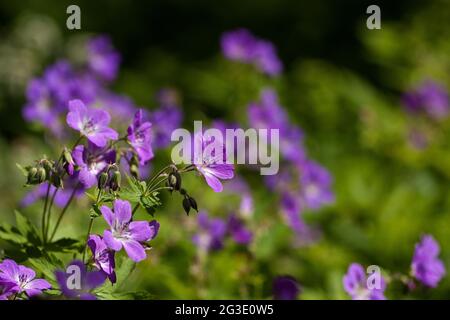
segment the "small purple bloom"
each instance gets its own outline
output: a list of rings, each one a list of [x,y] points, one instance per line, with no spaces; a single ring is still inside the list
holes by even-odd
[[[109,37],[105,36],[98,36],[89,40],[87,45],[88,53],[88,65],[91,70],[101,78],[108,81],[111,81],[115,79],[117,75],[121,59],[120,55],[114,48]]]
[[[22,265],[18,265],[15,261],[9,259],[5,259],[0,265],[0,287],[3,287],[5,292],[20,294],[24,292],[30,297],[42,294],[42,290],[46,290],[51,288],[50,283],[43,279],[35,279],[36,274],[33,270]]]
[[[225,57],[231,60],[254,64],[260,71],[274,77],[282,72],[283,66],[277,55],[274,45],[268,41],[256,37],[247,30],[245,29],[239,29],[227,32],[222,35],[221,42],[222,51]]]
[[[322,207],[323,205],[331,203],[334,201],[334,196],[332,190],[331,191],[332,177],[328,171],[317,163],[310,160],[306,160],[301,164],[299,169],[300,173],[300,179],[301,195],[306,207],[316,210]]]
[[[279,300],[296,300],[300,292],[300,287],[296,279],[290,276],[279,276],[274,279],[272,287],[272,291],[274,299]]]
[[[114,205],[114,212],[108,206],[102,206],[100,209],[106,222],[107,222],[111,229],[104,231],[103,238],[107,246],[114,251],[120,251],[123,247],[131,260],[138,262],[146,258],[146,250],[142,243],[153,239],[156,235],[158,227],[153,222],[153,229],[148,221],[131,221],[132,217],[131,206],[128,201],[119,200],[115,200]]]
[[[78,260],[74,260],[67,266],[66,270],[59,270],[55,271],[55,275],[63,295],[70,299],[95,300],[96,296],[92,292],[92,290],[102,285],[106,279],[106,274],[102,271],[95,271],[89,272],[83,262]]]
[[[69,112],[67,115],[67,124],[72,128],[78,131],[94,144],[99,147],[104,147],[109,139],[114,140],[118,140],[118,133],[112,129],[108,127],[110,120],[110,116],[106,111],[97,109],[88,109],[81,100],[76,99],[69,101]]]
[[[431,235],[424,235],[422,238],[420,243],[416,244],[411,267],[413,276],[426,286],[433,288],[436,287],[446,272],[444,264],[438,257],[440,250],[439,244],[436,241]]]
[[[200,250],[205,251],[220,250],[223,246],[223,242],[227,231],[227,227],[225,222],[221,219],[217,218],[209,218],[206,212],[200,212],[197,219],[199,227],[198,233],[194,235],[192,239],[194,243]]]
[[[97,268],[105,273],[113,284],[116,282],[115,263],[115,252],[109,249],[102,238],[97,235],[90,235],[89,239],[87,243],[92,252],[94,264]]]
[[[143,122],[143,114],[142,110],[138,110],[135,115],[133,122],[128,128],[128,139],[130,143],[136,152],[140,161],[141,166],[142,165],[146,164],[149,160],[153,158],[154,154],[151,145],[151,128],[152,124],[149,121]]]
[[[79,168],[79,172],[78,176],[79,180],[84,186],[86,189],[91,187],[97,184],[97,177],[100,173],[106,169],[109,164],[115,163],[116,158],[116,154],[114,150],[106,150],[103,148],[96,147],[94,144],[89,143],[87,147],[83,145],[79,145],[75,147],[72,153],[73,158],[76,164]]]
[[[223,186],[219,179],[232,179],[234,176],[234,168],[232,164],[227,164],[225,160],[224,142],[217,142],[217,148],[209,148],[212,152],[204,152],[208,150],[208,145],[215,142],[212,141],[212,137],[207,137],[204,133],[199,132],[194,135],[194,160],[193,162],[199,172],[205,179],[208,185],[216,192],[220,192],[223,190]]]
[[[227,226],[227,228],[233,239],[236,243],[244,245],[248,245],[252,240],[253,239],[253,235],[251,231],[244,225],[243,221],[233,214],[231,214],[228,219]]]
[[[432,81],[426,81],[416,88],[404,94],[402,101],[403,105],[409,112],[413,113],[426,112],[431,118],[438,119],[445,118],[448,114],[450,110],[450,103],[448,94],[445,88],[441,85]]]
[[[352,263],[349,267],[347,273],[343,279],[343,283],[345,291],[351,296],[353,300],[385,300],[384,292],[386,287],[383,277],[380,278],[379,288],[369,289],[365,272],[364,268],[360,264],[356,263]]]

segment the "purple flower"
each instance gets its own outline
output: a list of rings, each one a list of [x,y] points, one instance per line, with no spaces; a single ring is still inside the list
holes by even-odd
[[[280,145],[280,152],[288,161],[299,162],[305,158],[305,152],[303,146],[303,133],[300,128],[292,125],[289,121],[288,116],[282,106],[279,104],[277,95],[275,91],[271,89],[266,89],[261,92],[260,102],[256,103],[251,103],[248,107],[248,117],[250,124],[253,128],[270,130],[277,129],[279,130]]]
[[[301,196],[304,201],[306,207],[315,210],[321,208],[324,204],[328,204],[334,202],[334,196],[332,190],[331,191],[332,177],[328,171],[317,163],[308,159],[300,165],[300,176]]]
[[[252,240],[253,236],[252,232],[248,229],[247,229],[242,220],[237,217],[236,215],[232,214],[228,217],[227,226],[228,231],[231,235],[231,236],[236,243],[244,245],[248,245]]]
[[[102,238],[97,235],[90,235],[87,243],[92,252],[94,264],[97,268],[105,273],[113,284],[116,282],[115,263],[115,252],[109,249]]]
[[[222,248],[225,235],[226,235],[227,229],[226,223],[222,219],[216,218],[209,218],[206,212],[200,212],[197,219],[199,227],[199,232],[194,235],[192,239],[194,243],[200,250],[205,251],[218,250]]]
[[[0,287],[3,287],[4,292],[18,294],[24,292],[30,297],[42,294],[42,290],[46,290],[51,288],[50,283],[43,279],[35,279],[36,274],[33,270],[22,265],[18,265],[15,261],[9,259],[5,259],[0,265]]]
[[[75,147],[72,153],[73,158],[76,164],[79,168],[79,172],[78,176],[79,180],[84,186],[86,189],[91,187],[97,184],[97,177],[100,173],[106,169],[109,164],[115,163],[116,158],[116,154],[114,150],[106,150],[102,148],[97,147],[90,142],[86,148],[84,145],[79,145]]]
[[[157,99],[160,105],[160,107],[149,114],[149,121],[153,124],[152,129],[153,141],[154,148],[159,149],[165,148],[171,144],[171,135],[173,131],[181,126],[182,118],[183,116],[180,108],[178,105],[178,100],[176,92],[171,89],[162,89],[158,94]]]
[[[112,129],[108,127],[110,120],[110,116],[106,111],[97,109],[88,109],[81,100],[76,99],[69,101],[69,112],[67,115],[67,124],[72,128],[78,131],[94,144],[99,147],[105,147],[108,139],[117,140],[118,138],[118,133]]]
[[[152,226],[146,221],[135,221],[131,222],[132,217],[131,206],[128,201],[119,200],[115,200],[114,205],[114,212],[108,206],[102,206],[100,209],[106,222],[110,225],[110,230],[105,230],[103,236],[104,241],[109,248],[115,251],[120,251],[123,247],[131,260],[138,262],[146,258],[146,251],[142,243],[150,240],[154,238],[159,228],[159,224],[154,221]]]
[[[411,267],[413,276],[426,286],[433,288],[436,287],[446,272],[444,264],[438,257],[440,250],[439,244],[436,241],[431,235],[424,235],[422,238],[420,243],[416,244]]]
[[[67,204],[74,189],[78,183],[78,181],[74,176],[64,180],[64,189],[59,189],[55,196],[54,200],[54,204],[60,208],[62,208]],[[48,182],[45,182],[36,186],[23,197],[20,203],[21,208],[27,207],[31,205],[37,201],[45,198],[48,186]],[[75,194],[75,197],[79,197],[83,195],[85,190],[83,188],[79,188]],[[56,189],[52,184],[50,187],[50,194],[53,194]]]
[[[115,79],[117,75],[121,59],[120,54],[116,51],[112,45],[110,38],[106,36],[98,36],[89,40],[87,45],[88,53],[88,65],[91,70],[101,78],[105,80],[110,81]]]
[[[298,295],[300,292],[300,287],[296,279],[290,276],[279,276],[274,279],[272,287],[272,291],[274,299],[279,300],[296,300]]]
[[[138,110],[135,115],[133,122],[128,128],[128,139],[130,143],[136,152],[140,161],[140,164],[143,165],[148,161],[154,157],[151,145],[151,128],[152,124],[149,122],[143,122],[143,115],[142,110]]]
[[[106,279],[106,274],[102,271],[95,271],[89,272],[83,262],[78,260],[74,260],[67,266],[66,270],[59,270],[55,271],[55,275],[63,295],[70,299],[95,300],[96,296],[91,291],[104,283]]]
[[[351,296],[353,300],[385,300],[384,291],[386,287],[385,281],[380,274],[381,280],[380,278],[379,288],[369,289],[364,268],[360,264],[356,263],[352,263],[349,267],[347,273],[343,279],[343,283],[345,291]]]
[[[223,142],[219,143],[222,145],[217,145],[218,148],[208,148],[213,150],[209,153],[204,151],[208,151],[207,147],[210,143],[214,143],[211,136],[209,137],[199,131],[194,137],[194,157],[193,161],[198,171],[205,179],[208,185],[216,192],[220,192],[224,189],[219,179],[232,179],[234,176],[234,166],[226,163],[224,148]]]
[[[447,116],[450,110],[450,103],[448,94],[445,88],[436,82],[430,81],[426,81],[416,88],[404,94],[402,102],[407,111],[413,113],[426,112],[431,118],[438,119],[443,118]]]
[[[239,29],[227,32],[222,35],[221,42],[222,51],[225,57],[231,60],[254,64],[260,71],[272,76],[280,74],[283,68],[282,64],[277,55],[274,45],[268,41],[256,37],[247,30],[245,29]]]

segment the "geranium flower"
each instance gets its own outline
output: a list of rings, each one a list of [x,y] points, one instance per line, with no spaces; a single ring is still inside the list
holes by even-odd
[[[132,215],[131,206],[128,201],[119,200],[115,200],[114,205],[114,212],[108,206],[102,206],[100,209],[105,220],[110,227],[110,230],[105,230],[103,236],[104,241],[109,248],[115,251],[120,251],[123,247],[128,255],[133,261],[138,262],[146,258],[146,251],[142,243],[151,240],[156,236],[159,225],[156,221],[151,224],[146,221],[131,221]],[[154,227],[158,224],[158,228]]]
[[[279,300],[295,300],[300,292],[300,287],[296,279],[290,276],[279,276],[274,279],[272,287],[272,291],[274,299]]]
[[[306,160],[299,165],[300,178],[301,196],[304,202],[305,206],[311,209],[316,210],[322,207],[323,205],[331,203],[334,201],[334,195],[331,189],[332,181],[333,180],[331,174],[324,168],[314,161]]]
[[[120,55],[114,48],[109,37],[105,36],[98,36],[89,40],[87,45],[88,53],[87,59],[89,68],[96,74],[105,80],[110,81],[115,79],[117,75],[121,58]]]
[[[224,144],[218,145],[221,152],[214,153],[219,150],[212,150],[210,154],[205,153],[205,149],[210,143],[214,143],[211,136],[210,138],[201,132],[195,134],[194,138],[195,140],[194,145],[202,146],[201,150],[194,150],[194,160],[193,162],[200,174],[203,175],[208,185],[216,192],[220,192],[223,190],[223,186],[219,179],[232,179],[234,176],[234,166],[226,163],[225,158]]]
[[[411,267],[413,276],[425,285],[432,288],[436,287],[446,272],[444,264],[438,257],[440,250],[439,244],[436,241],[431,235],[424,235],[422,238],[420,243],[416,244]]]
[[[22,265],[18,265],[15,261],[9,259],[5,259],[0,265],[0,286],[2,286],[6,292],[17,294],[24,292],[30,297],[42,294],[42,290],[46,290],[51,288],[50,283],[43,279],[35,279],[36,274],[33,270]]]
[[[138,110],[135,115],[133,122],[128,128],[128,140],[132,146],[135,150],[138,156],[140,164],[143,165],[148,161],[153,158],[154,154],[151,145],[151,130],[152,124],[149,122],[143,122],[143,114],[142,110]]]
[[[353,300],[385,300],[384,291],[386,287],[385,281],[381,276],[380,288],[369,289],[367,283],[366,275],[364,269],[361,264],[356,263],[352,263],[349,267],[347,273],[343,279],[343,283],[345,291],[351,296]]]
[[[199,212],[198,217],[199,232],[191,238],[196,246],[203,251],[218,250],[222,248],[225,235],[226,235],[227,229],[226,223],[220,218],[209,218],[206,212]]]
[[[246,227],[242,220],[237,217],[236,215],[232,214],[228,217],[227,226],[228,231],[235,242],[239,244],[245,245],[249,244],[252,240],[253,236],[252,232],[248,229]]]
[[[85,188],[89,188],[97,184],[97,178],[100,173],[110,164],[115,163],[116,158],[116,154],[114,150],[106,150],[102,148],[97,147],[92,144],[88,144],[88,146],[80,145],[76,146],[72,152],[72,156],[76,164],[79,168],[79,173],[78,178]]]
[[[104,241],[100,236],[96,235],[90,235],[87,243],[92,252],[94,263],[95,266],[106,274],[112,283],[116,283],[116,274],[114,269],[115,267],[115,255],[114,251],[110,250],[107,246]]]
[[[87,108],[81,100],[76,99],[69,101],[69,112],[66,119],[68,125],[72,128],[78,131],[94,144],[99,147],[104,147],[109,139],[114,140],[118,140],[118,133],[114,130],[108,127],[111,119],[109,113],[103,110]]]
[[[95,300],[96,296],[91,291],[104,283],[106,279],[106,274],[102,271],[96,271],[88,272],[84,263],[78,260],[74,260],[67,266],[66,270],[59,270],[55,271],[55,274],[57,281],[64,296],[70,299]]]

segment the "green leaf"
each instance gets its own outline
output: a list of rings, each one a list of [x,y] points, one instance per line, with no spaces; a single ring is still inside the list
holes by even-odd
[[[93,204],[90,210],[90,218],[94,219],[102,215],[102,214],[97,204]]]
[[[47,255],[46,257],[38,258],[34,258],[28,259],[29,264],[39,273],[43,274],[46,279],[54,284],[56,283],[55,271],[59,269],[63,269],[63,263],[53,255]]]
[[[46,245],[45,249],[52,252],[81,252],[81,251],[84,247],[84,246],[79,240],[70,238],[61,238],[56,241]]]
[[[16,222],[18,231],[33,245],[37,246],[41,245],[41,241],[39,237],[38,233],[36,229],[28,219],[19,212],[20,211],[15,210]]]
[[[17,228],[5,223],[4,223],[0,225],[0,239],[6,241],[18,244],[24,244],[27,242],[27,238],[23,236]]]
[[[26,177],[28,176],[28,172],[31,167],[32,166],[28,166],[24,167],[21,165],[17,163],[16,164],[17,168],[21,171],[24,176]]]

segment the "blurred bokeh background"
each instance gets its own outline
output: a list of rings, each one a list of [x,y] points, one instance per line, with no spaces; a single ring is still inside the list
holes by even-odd
[[[246,179],[255,206],[246,224],[254,235],[250,245],[239,245],[227,238],[222,249],[200,255],[191,238],[199,229],[196,214],[185,216],[179,201],[164,195],[164,204],[156,214],[161,230],[147,261],[138,265],[136,272],[122,285],[147,291],[157,299],[234,298],[271,298],[272,280],[279,275],[295,276],[301,287],[300,299],[347,299],[341,280],[351,262],[379,265],[386,273],[409,273],[414,247],[424,233],[432,234],[441,246],[441,258],[446,266],[450,266],[450,117],[409,110],[404,96],[432,81],[448,92],[450,85],[450,3],[446,1],[376,1],[381,8],[382,30],[368,30],[366,9],[373,1],[310,1],[278,0],[213,2],[209,1],[68,1],[0,1],[0,220],[13,221],[14,211],[28,191],[23,187],[23,177],[14,164],[28,163],[44,154],[55,155],[62,143],[47,139],[44,128],[26,122],[21,114],[26,101],[26,89],[30,79],[41,76],[47,66],[64,57],[76,63],[86,38],[100,34],[107,35],[122,57],[120,71],[111,87],[114,92],[129,96],[135,105],[151,110],[158,109],[158,91],[171,87],[184,114],[183,126],[192,129],[192,120],[245,122],[245,109],[251,101],[257,101],[262,88],[275,88],[292,124],[303,128],[307,153],[332,174],[335,201],[315,212],[303,211],[300,215],[315,234],[307,243],[298,243],[280,215],[276,194],[263,184],[258,172],[242,169],[239,174]],[[219,42],[223,33],[237,28],[246,28],[256,35],[273,43],[284,66],[283,74],[268,78],[249,66],[224,59]],[[224,218],[239,207],[240,196],[232,193],[217,194],[207,189],[201,180],[192,176],[185,182],[201,207],[212,216]],[[435,289],[418,288],[410,293],[394,283],[386,291],[387,298],[450,298],[450,281],[445,277]],[[65,222],[63,234],[82,238],[87,224],[88,200],[79,200]],[[81,7],[82,30],[66,30],[66,7],[75,3]],[[158,169],[170,160],[170,149],[159,150],[150,167]],[[37,221],[41,203],[37,202],[21,211]],[[104,227],[97,223],[98,233]]]

